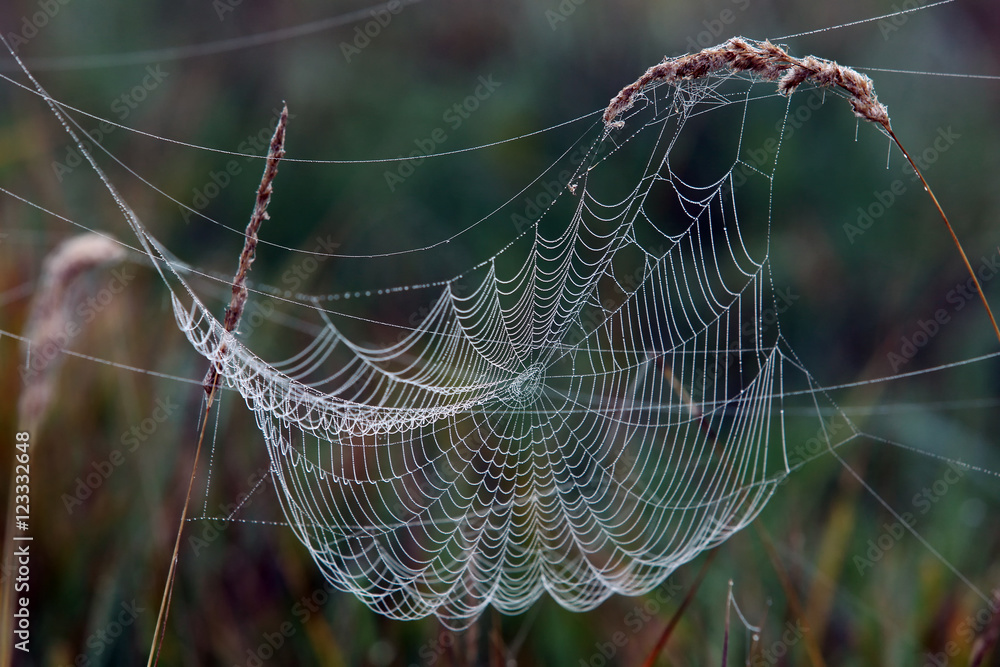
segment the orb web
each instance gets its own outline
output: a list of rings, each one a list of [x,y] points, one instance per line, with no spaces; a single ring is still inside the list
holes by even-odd
[[[584,158],[556,165],[533,181],[546,187],[535,217],[511,215],[514,239],[452,279],[344,293],[374,303],[402,293],[434,293],[427,315],[413,327],[367,320],[398,335],[394,343],[372,346],[345,334],[330,300],[302,297],[299,306],[322,321],[321,331],[298,353],[280,362],[266,361],[225,328],[191,285],[191,273],[147,230],[76,137],[72,120],[50,104],[115,199],[169,289],[176,321],[195,349],[212,362],[252,410],[267,446],[271,474],[287,521],[327,579],[382,614],[403,620],[434,614],[453,629],[470,625],[488,604],[508,614],[522,611],[545,593],[570,610],[589,610],[614,593],[636,595],[651,591],[679,566],[723,541],[754,518],[789,471],[783,409],[788,385],[816,387],[786,350],[775,320],[768,259],[771,187],[778,149],[764,162],[741,145],[751,108],[788,114],[788,100],[750,74],[716,73],[700,79],[652,85],[639,92],[613,127],[597,122],[577,143]],[[729,167],[718,175],[685,174],[687,161],[672,159],[675,152],[699,154],[690,124],[721,113],[732,127]],[[807,416],[819,420],[819,399],[812,390]],[[571,175],[552,187],[554,173]]]
[[[746,173],[735,182],[742,149],[734,145],[732,168],[707,186],[687,183],[672,167],[671,153],[690,118],[723,107],[746,107],[764,91],[752,78],[725,76],[650,89],[630,113],[623,132],[593,128],[587,157],[515,243],[443,285],[424,319],[389,346],[373,347],[348,338],[322,310],[323,330],[301,354],[280,363],[266,363],[231,334],[194,295],[174,296],[176,320],[198,352],[221,365],[222,375],[246,400],[266,441],[274,479],[287,521],[329,580],[383,614],[404,620],[435,614],[451,627],[467,626],[490,604],[507,613],[521,612],[545,592],[571,610],[589,610],[612,594],[640,595],[661,583],[674,569],[730,536],[753,519],[788,471],[780,410],[786,373],[804,376],[783,353],[773,321],[766,244],[751,252],[737,210]],[[644,166],[621,194],[601,180],[639,159]],[[771,174],[758,164],[750,177],[769,197]],[[766,239],[769,214],[752,215],[755,237]]]

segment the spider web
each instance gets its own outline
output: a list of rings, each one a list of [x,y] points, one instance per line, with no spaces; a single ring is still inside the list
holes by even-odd
[[[495,253],[449,279],[313,297],[296,294],[288,301],[320,322],[320,333],[289,359],[267,362],[224,327],[192,285],[192,271],[157,241],[119,197],[123,212],[168,286],[177,323],[197,352],[218,364],[225,381],[246,400],[266,441],[271,473],[286,519],[328,580],[382,614],[405,620],[435,614],[451,628],[467,627],[490,604],[507,613],[521,612],[546,592],[570,610],[589,610],[613,594],[639,595],[659,586],[672,571],[747,525],[800,460],[789,461],[786,433],[789,420],[821,435],[828,451],[858,435],[794,357],[779,331],[769,261],[770,200],[780,141],[764,161],[743,146],[743,130],[757,113],[780,121],[790,102],[748,75],[728,75],[646,89],[617,130],[595,125],[577,141],[584,158],[557,163],[532,183],[568,167],[535,216],[514,218],[515,237]],[[431,308],[417,326],[368,319],[397,342],[375,347],[345,333],[350,315],[331,304],[352,300],[368,310],[415,293],[430,295]],[[697,123],[722,114],[734,121],[730,168],[720,175],[690,174],[675,154],[697,152]],[[829,432],[831,410],[848,424],[846,431]]]
[[[789,470],[780,411],[786,372],[804,376],[781,350],[776,329],[767,334],[761,316],[771,302],[766,247],[752,252],[743,237],[732,170],[707,187],[690,185],[670,167],[671,150],[691,116],[735,103],[745,107],[764,87],[751,81],[718,79],[656,88],[631,115],[620,137],[598,126],[586,156],[563,190],[550,193],[547,209],[511,245],[467,272],[443,282],[425,319],[391,345],[369,348],[345,336],[317,304],[326,325],[312,343],[293,358],[266,363],[231,335],[197,298],[174,295],[177,322],[199,353],[220,363],[223,377],[242,394],[267,442],[272,474],[288,522],[329,580],[383,614],[406,620],[435,613],[451,627],[465,627],[490,603],[508,614],[522,611],[546,591],[569,610],[589,610],[614,593],[639,595],[660,584],[675,568],[727,538],[752,520]],[[621,198],[608,199],[599,182],[623,160],[635,161],[632,143],[643,144],[646,169]],[[390,289],[343,295],[376,299]],[[767,191],[773,175],[757,172]]]

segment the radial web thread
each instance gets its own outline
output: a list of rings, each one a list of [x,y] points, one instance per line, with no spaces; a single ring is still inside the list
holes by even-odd
[[[296,356],[278,364],[264,362],[228,332],[192,292],[177,289],[173,298],[176,320],[198,352],[220,364],[221,374],[245,399],[265,437],[273,476],[287,520],[334,587],[353,593],[378,612],[404,620],[436,614],[451,628],[467,627],[489,603],[507,613],[519,613],[546,591],[569,610],[589,610],[614,593],[637,595],[653,589],[680,565],[721,542],[752,520],[788,472],[781,399],[785,382],[809,380],[785,353],[777,327],[764,314],[773,312],[767,253],[769,210],[745,223],[737,213],[745,179],[754,179],[770,197],[771,169],[741,161],[742,147],[734,146],[732,168],[708,187],[688,185],[673,169],[670,157],[690,119],[724,106],[744,116],[758,96],[785,105],[745,74],[658,86],[642,93],[618,130],[592,129],[587,157],[538,218],[496,256],[445,283],[422,322],[385,347],[366,347],[347,338],[315,303],[325,323],[321,334]],[[618,163],[646,165],[621,196],[609,196],[600,179],[614,180]],[[752,251],[744,228],[754,226]]]

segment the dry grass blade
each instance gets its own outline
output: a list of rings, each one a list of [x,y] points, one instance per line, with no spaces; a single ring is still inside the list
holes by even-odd
[[[24,330],[25,365],[21,371],[24,384],[18,400],[18,430],[35,433],[48,410],[56,392],[56,382],[61,360],[61,352],[81,325],[71,317],[72,308],[83,302],[82,295],[77,287],[78,279],[102,266],[122,261],[126,257],[122,246],[111,237],[90,233],[73,237],[65,241],[46,257],[40,286],[33,297],[29,318]],[[13,627],[14,577],[5,576],[0,594],[0,622],[4,628]],[[12,467],[9,489],[4,544],[13,545],[15,507],[16,469]],[[13,658],[14,636],[5,632],[0,642],[0,665],[11,665]],[[12,546],[4,549],[4,572],[12,571],[14,564]]]
[[[732,590],[733,588],[733,580],[730,578],[728,585],[725,619],[724,641],[723,646],[722,659],[721,663],[722,667],[726,667],[728,660],[728,654],[730,631],[730,617],[731,607],[733,600]]]
[[[288,113],[287,106],[284,106],[271,142],[263,176],[257,192],[254,210],[245,232],[245,242],[233,281],[231,302],[226,311],[223,326],[228,333],[236,330],[248,297],[246,278],[254,259],[260,226],[268,217],[266,210],[272,191],[272,183],[277,173],[278,163],[284,155],[284,144]],[[208,396],[208,408],[211,407],[214,391],[219,385],[219,366],[213,362],[204,380],[204,387]],[[221,351],[226,351],[224,342]]]
[[[786,596],[786,599],[793,614],[800,619],[806,618],[799,598],[787,572],[775,548],[771,536],[758,519],[753,524],[760,538]],[[816,639],[810,631],[804,634],[804,640],[806,651],[811,663],[815,667],[825,667],[825,662]]]
[[[696,579],[682,602],[664,629],[656,644],[644,662],[642,667],[653,667],[657,658],[663,650],[673,631],[697,592],[718,552],[718,548],[710,551],[698,574]]]
[[[780,92],[789,96],[801,84],[808,81],[818,86],[838,89],[847,93],[847,98],[857,116],[880,126],[900,149],[931,198],[955,245],[985,307],[996,336],[1000,342],[1000,330],[974,270],[952,226],[936,197],[914,161],[891,129],[887,108],[877,99],[871,80],[866,76],[834,62],[810,56],[796,58],[780,47],[768,41],[760,42],[735,37],[720,45],[664,61],[650,68],[639,79],[622,89],[610,102],[603,115],[604,124],[610,129],[624,126],[620,116],[633,105],[637,96],[648,86],[657,82],[677,83],[682,81],[698,79],[720,71],[749,72],[769,81],[776,81]]]
[[[60,360],[59,352],[67,343],[67,331],[78,331],[79,325],[70,319],[71,300],[83,301],[79,294],[73,294],[77,279],[99,266],[120,262],[126,257],[121,245],[111,237],[89,233],[73,237],[63,243],[46,258],[40,287],[36,293],[24,334],[28,342],[25,346],[26,366],[22,373],[25,385],[17,405],[20,430],[34,431],[39,425],[51,401]]]
[[[224,322],[225,332],[232,332],[236,330],[248,297],[246,278],[254,258],[260,226],[268,217],[266,210],[272,193],[272,183],[277,173],[278,162],[284,155],[285,132],[288,118],[288,110],[285,104],[271,141],[264,171],[257,195],[253,212],[245,232],[245,241],[233,282],[231,302],[226,311]],[[152,641],[147,666],[157,664],[162,643],[175,579],[180,544],[194,483],[200,453],[212,405],[220,384],[220,369],[217,362],[213,361],[204,381],[204,387],[207,394],[206,403],[187,492],[178,528],[174,547]],[[225,352],[224,341],[219,352]]]

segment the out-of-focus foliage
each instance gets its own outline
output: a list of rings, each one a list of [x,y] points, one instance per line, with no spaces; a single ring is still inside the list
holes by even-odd
[[[702,3],[571,0],[512,3],[420,2],[369,15],[364,5],[314,2],[16,2],[0,7],[2,33],[27,36],[18,47],[53,96],[77,108],[160,136],[230,150],[261,153],[283,99],[289,104],[288,156],[348,160],[403,156],[430,141],[439,153],[513,137],[593,112],[655,61],[742,34],[756,39],[798,33],[893,11],[893,3],[724,0]],[[911,371],[996,350],[982,307],[962,291],[967,276],[928,199],[894,153],[886,171],[887,140],[870,127],[858,127],[845,103],[799,116],[782,148],[774,191],[771,248],[775,287],[794,297],[780,321],[786,338],[821,384],[833,385]],[[145,660],[193,456],[202,392],[197,386],[68,357],[48,419],[32,437],[32,655],[22,664],[128,664]],[[725,543],[664,654],[671,664],[720,664],[728,582],[749,623],[764,624],[757,649],[734,615],[729,664],[805,664],[808,634],[833,664],[918,664],[951,647],[964,660],[982,601],[828,455],[792,474],[759,518],[776,549],[777,569],[760,531],[750,528]],[[546,599],[522,617],[486,616],[473,631],[453,638],[432,619],[402,624],[377,616],[351,597],[328,589],[290,529],[267,524],[191,521],[186,529],[162,664],[493,664],[502,651],[521,665],[639,665],[693,581],[701,559],[674,573],[659,593],[644,599],[613,598],[592,613],[572,615]],[[335,242],[352,254],[423,245],[475,222],[524,187],[580,133],[572,126],[493,148],[424,161],[408,175],[397,164],[281,165],[264,239],[310,251]],[[870,72],[901,139],[918,156],[997,305],[1000,131],[1000,81]],[[997,476],[967,472],[953,483],[943,462],[863,439],[840,452],[889,505],[916,516],[916,529],[979,588],[988,591],[1000,583]],[[994,361],[931,376],[834,392],[833,396],[863,430],[996,471],[998,367]],[[988,0],[975,0],[784,41],[791,49],[859,67],[999,75],[1000,13]],[[135,242],[111,200],[77,158],[65,134],[38,99],[6,82],[0,85],[0,185],[84,225]],[[108,150],[172,196],[239,230],[251,209],[261,163],[157,141],[78,116]],[[125,268],[124,285],[69,342],[76,351],[173,376],[200,378],[206,369],[176,330],[159,278],[141,261]],[[326,260],[316,271],[303,268],[292,254],[260,247],[251,278],[292,290],[322,292],[451,276],[510,240],[509,230],[482,226],[431,267],[409,260]],[[45,254],[78,229],[5,196],[0,198],[0,330],[19,332],[31,300],[20,286],[38,279]],[[222,276],[232,273],[242,242],[240,236],[192,217],[104,158],[112,178],[145,222],[184,262]],[[229,398],[219,412],[210,499],[202,500],[208,469],[203,466],[193,516],[225,516],[268,466],[262,440],[242,402]],[[133,64],[90,67],[88,57],[211,43],[294,26],[361,9],[359,21],[246,48],[178,59],[168,50]],[[16,341],[0,337],[0,443],[15,433],[21,358]],[[245,519],[281,521],[273,491],[264,487],[239,512]],[[500,83],[472,113],[453,111],[485,80]],[[703,150],[690,158],[708,172],[723,159]],[[984,398],[980,409],[925,405]],[[95,294],[111,284],[107,273],[87,278]],[[751,128],[748,144],[766,139],[766,129]],[[815,434],[793,433],[790,449]],[[921,336],[939,314],[936,335]]]

